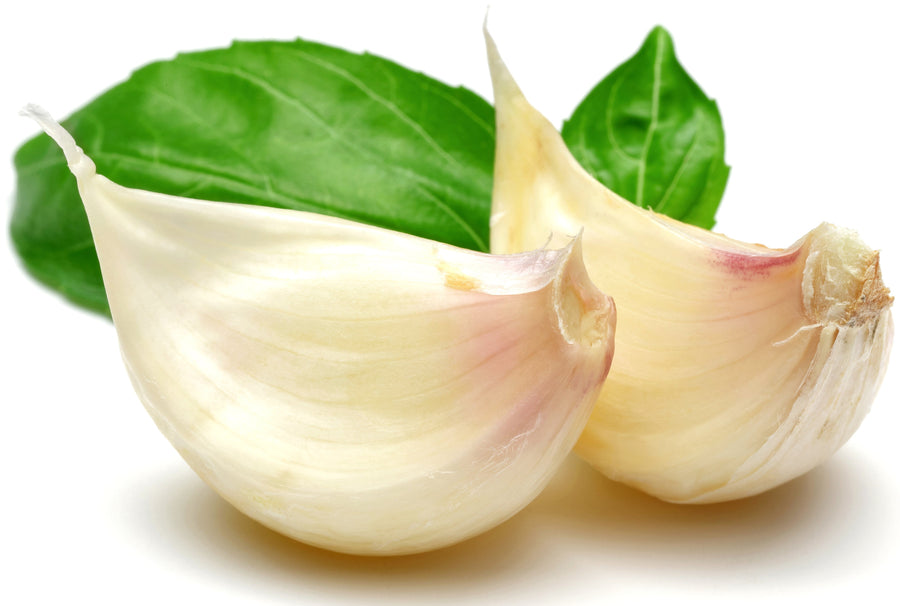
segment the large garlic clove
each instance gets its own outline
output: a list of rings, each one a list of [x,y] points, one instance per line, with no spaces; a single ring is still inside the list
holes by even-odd
[[[277,531],[313,545],[356,554],[395,554],[419,552],[458,542],[503,522],[536,496],[572,448],[585,423],[612,358],[615,306],[586,279],[577,241],[562,248],[501,257],[472,252],[394,232],[309,213],[191,200],[125,188],[103,178],[63,128],[35,107],[30,112],[64,150],[87,210],[122,354],[137,393],[158,426],[197,473],[236,508]]]
[[[555,128],[527,102],[487,36],[497,114],[497,145],[491,239],[491,252],[506,254],[545,244],[554,245],[582,229],[585,265],[596,284],[615,299],[618,311],[616,354],[609,376],[576,451],[605,475],[674,502],[715,502],[753,495],[787,481],[822,463],[850,437],[868,411],[884,374],[892,337],[891,298],[881,279],[878,257],[854,232],[828,225],[818,227],[789,249],[779,250],[739,242],[633,206],[590,177],[572,157]]]

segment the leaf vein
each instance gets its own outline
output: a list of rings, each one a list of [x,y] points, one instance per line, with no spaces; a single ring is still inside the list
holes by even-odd
[[[426,144],[447,161],[456,166],[461,167],[458,161],[441,146],[430,134],[394,103],[379,95],[358,78],[335,64],[324,59],[314,57],[298,49],[297,53],[306,60],[336,75],[354,86],[366,96],[392,113],[413,130]]]
[[[651,111],[650,122],[642,150],[638,171],[635,203],[639,206],[643,206],[644,190],[649,152],[655,132],[658,126],[662,60],[663,56],[663,45],[658,38],[653,65],[653,84],[651,96]]]
[[[246,80],[260,87],[267,92],[283,100],[312,118],[337,142],[346,148],[372,160],[384,169],[395,174],[402,175],[415,183],[418,190],[441,211],[462,228],[482,250],[487,250],[487,245],[472,227],[442,199],[422,185],[430,184],[433,188],[439,184],[407,169],[386,162],[383,154],[379,154],[345,137],[309,106],[277,87],[267,80],[240,69],[229,66],[219,66],[196,61],[188,61],[182,60],[183,64],[197,68],[235,76]],[[435,143],[433,147],[445,158],[460,166],[455,160]],[[265,191],[274,192],[269,175],[263,175],[266,185]],[[307,59],[329,71],[334,71],[325,65],[320,64],[301,51],[297,51]],[[318,207],[327,209],[328,205],[324,203],[318,203]],[[472,120],[486,129],[485,123]],[[452,97],[444,97],[456,104]],[[365,93],[366,89],[360,84],[360,89]],[[427,140],[434,141],[426,134]],[[373,100],[378,100],[367,94]]]
[[[204,183],[221,185],[229,190],[249,195],[261,200],[267,200],[276,205],[287,208],[295,208],[300,203],[326,210],[334,208],[328,203],[308,197],[293,196],[274,190],[268,181],[268,187],[262,187],[256,182],[223,174],[212,173],[205,168],[201,170],[195,167],[180,164],[176,162],[162,157],[146,158],[135,155],[129,155],[112,152],[100,152],[91,154],[97,160],[104,159],[135,164],[147,164],[151,166],[163,166],[171,170],[186,172],[195,176],[199,174],[203,177],[202,181],[194,184],[188,189],[183,191],[198,191]],[[182,197],[188,197],[181,193]]]
[[[607,139],[612,146],[613,150],[627,160],[639,163],[640,159],[628,153],[615,138],[614,134],[613,113],[615,105],[615,100],[618,94],[618,90],[625,79],[623,74],[623,77],[615,81],[610,89],[609,102],[607,105],[605,114],[606,130]]]
[[[695,150],[697,143],[697,135],[695,133],[687,150],[683,156],[676,172],[663,195],[653,210],[659,212],[666,207],[671,195],[675,190],[677,184],[685,170],[688,160]]]

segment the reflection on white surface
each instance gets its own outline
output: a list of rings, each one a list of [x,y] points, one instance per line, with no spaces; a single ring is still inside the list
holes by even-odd
[[[662,591],[696,591],[707,596],[728,596],[731,589],[754,592],[764,585],[783,591],[814,591],[826,578],[833,582],[849,581],[884,556],[882,525],[891,515],[884,491],[862,457],[846,452],[822,467],[778,489],[750,499],[708,506],[682,506],[665,503],[607,480],[573,456],[546,491],[522,513],[495,530],[470,541],[430,554],[392,558],[364,558],[331,553],[297,543],[260,526],[228,505],[187,470],[172,467],[122,488],[115,509],[123,517],[117,521],[124,536],[158,558],[211,583],[222,577],[248,595],[295,597],[321,593],[335,596],[342,603],[415,603],[428,595],[431,603],[455,603],[461,599],[491,601],[498,595],[549,599],[574,578],[594,580],[577,582],[579,593],[599,599],[624,593],[648,597]]]

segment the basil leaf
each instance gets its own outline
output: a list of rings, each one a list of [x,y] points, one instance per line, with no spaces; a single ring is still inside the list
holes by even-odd
[[[728,179],[729,169],[724,160],[724,131],[716,103],[705,95],[677,60],[671,36],[663,27],[655,27],[637,53],[601,81],[585,98],[562,128],[562,135],[573,154],[588,172],[620,195],[640,206],[701,227],[711,228]]]
[[[320,212],[487,252],[494,145],[494,111],[488,102],[464,88],[454,88],[370,54],[356,54],[325,45],[299,40],[292,42],[235,42],[230,48],[192,53],[146,66],[63,121],[98,167],[98,172],[123,185],[187,197],[263,205]],[[83,307],[109,313],[92,238],[77,190],[60,152],[45,134],[24,144],[16,153],[17,189],[11,231],[14,244],[29,273]]]

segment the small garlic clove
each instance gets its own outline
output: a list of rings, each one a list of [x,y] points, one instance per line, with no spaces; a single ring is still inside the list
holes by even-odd
[[[612,360],[615,306],[586,279],[577,239],[560,249],[505,256],[487,255],[325,216],[262,207],[191,200],[122,187],[102,177],[65,130],[39,108],[27,110],[63,148],[87,211],[123,356],[136,391],[155,422],[194,470],[229,502],[254,519],[300,541],[338,551],[360,554],[404,554],[439,548],[486,531],[514,514],[538,494],[576,442]]]
[[[491,252],[508,253],[562,240],[583,228],[584,262],[593,281],[615,299],[618,311],[616,358],[576,452],[604,474],[669,501],[701,503],[735,499],[765,491],[810,470],[831,455],[853,434],[869,409],[885,371],[892,337],[891,298],[881,279],[878,254],[867,247],[854,232],[825,224],[815,229],[790,248],[782,251],[740,242],[661,216],[628,203],[588,175],[571,155],[555,128],[526,101],[487,35],[497,111],[497,144],[491,239]]]

